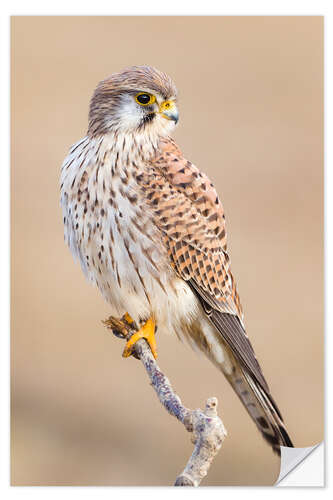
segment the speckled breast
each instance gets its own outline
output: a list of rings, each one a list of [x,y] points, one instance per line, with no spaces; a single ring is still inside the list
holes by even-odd
[[[130,168],[122,168],[118,157],[117,169],[115,168],[113,154],[101,155],[99,150],[94,154],[86,154],[83,161],[78,153],[72,162],[70,157],[63,167],[62,200],[65,228],[65,238],[72,252],[79,260],[86,277],[98,287],[116,314],[123,314],[126,310],[134,317],[149,315],[153,307],[152,302],[156,301],[160,294],[166,294],[173,275],[159,231],[153,223],[153,217],[146,203],[136,179],[140,172],[140,165]]]

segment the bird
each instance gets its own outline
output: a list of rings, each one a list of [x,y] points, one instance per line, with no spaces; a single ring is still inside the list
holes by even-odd
[[[245,328],[243,310],[228,256],[225,216],[223,206],[215,188],[209,177],[185,157],[171,135],[179,119],[177,89],[172,79],[165,73],[151,66],[130,66],[104,79],[97,85],[90,102],[87,134],[71,147],[61,169],[60,196],[64,227],[64,238],[74,257],[78,260],[87,279],[99,289],[113,314],[134,322],[139,327],[124,348],[123,357],[131,356],[135,344],[141,337],[148,341],[155,359],[157,355],[156,328],[159,334],[168,332],[189,343],[193,349],[204,354],[228,380],[263,437],[279,456],[281,446],[293,447],[281,414],[273,398]]]

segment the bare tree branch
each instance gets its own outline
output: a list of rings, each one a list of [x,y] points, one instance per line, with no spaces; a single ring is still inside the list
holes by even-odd
[[[144,339],[140,339],[135,344],[133,350],[133,355],[142,362],[150,379],[152,385],[161,403],[169,413],[178,419],[185,426],[186,430],[192,434],[191,439],[195,446],[192,454],[186,466],[181,474],[176,478],[175,486],[198,486],[207,473],[212,462],[222,445],[227,433],[222,421],[217,414],[217,399],[214,397],[208,399],[204,412],[200,409],[192,410],[184,407],[179,397],[174,391],[167,377],[163,374],[155,360],[148,344]],[[102,322],[117,336],[127,340],[137,331],[136,325],[127,323],[126,319],[122,318],[121,320],[111,317]]]

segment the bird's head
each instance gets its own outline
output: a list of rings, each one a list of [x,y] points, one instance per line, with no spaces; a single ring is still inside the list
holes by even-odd
[[[114,74],[99,83],[93,95],[90,105],[88,135],[93,136],[107,134],[111,132],[148,132],[162,137],[170,134],[178,121],[178,112],[176,102],[177,90],[173,82],[168,75],[152,67],[146,66],[133,66],[126,69],[122,72]]]

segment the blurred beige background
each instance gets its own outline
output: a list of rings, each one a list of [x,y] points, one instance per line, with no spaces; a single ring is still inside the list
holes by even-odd
[[[317,17],[16,17],[12,18],[12,479],[13,485],[171,485],[192,451],[191,441],[181,425],[161,408],[139,361],[121,358],[123,343],[105,330],[100,321],[108,316],[108,308],[96,289],[89,285],[63,242],[62,218],[59,203],[59,177],[61,164],[70,145],[86,134],[89,99],[98,81],[130,64],[151,64],[172,75],[179,89],[181,118],[175,137],[186,155],[208,174],[215,183],[225,206],[232,267],[239,284],[248,332],[296,447],[309,446],[323,439],[323,19]],[[159,363],[188,407],[201,407],[208,396],[218,396],[222,415],[229,434],[203,485],[270,485],[278,478],[279,460],[263,440],[228,384],[212,365],[172,337],[158,337]]]

